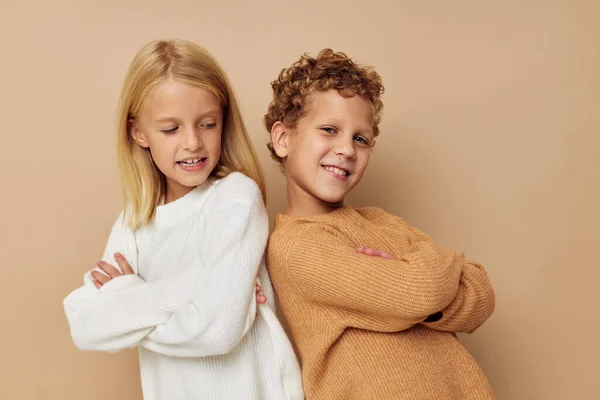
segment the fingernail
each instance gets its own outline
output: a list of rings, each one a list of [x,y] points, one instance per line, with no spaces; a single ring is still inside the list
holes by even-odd
[[[117,258],[121,257],[121,254],[117,252],[117,253],[114,254],[114,257]]]

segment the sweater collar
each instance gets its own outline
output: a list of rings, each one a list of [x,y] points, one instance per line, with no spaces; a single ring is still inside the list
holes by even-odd
[[[308,216],[297,217],[284,214],[277,214],[275,219],[276,225],[286,225],[293,222],[328,222],[342,218],[352,216],[358,213],[353,207],[347,206],[343,206],[328,213],[312,215]]]
[[[196,187],[187,194],[178,199],[166,204],[159,205],[156,210],[154,221],[155,224],[161,225],[180,220],[190,215],[206,198],[219,181],[208,180]]]

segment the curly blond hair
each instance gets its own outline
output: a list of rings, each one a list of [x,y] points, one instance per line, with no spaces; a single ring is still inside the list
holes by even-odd
[[[278,121],[289,127],[295,127],[299,120],[308,113],[309,106],[307,100],[312,93],[336,89],[341,96],[348,97],[358,95],[372,103],[374,109],[373,130],[375,137],[379,134],[378,125],[380,121],[383,105],[380,96],[385,92],[380,75],[371,67],[356,64],[344,52],[335,52],[328,48],[320,51],[316,58],[305,54],[288,68],[281,71],[277,79],[271,83],[273,91],[273,99],[264,118],[264,126],[270,134],[273,125]],[[276,154],[271,140],[267,145],[274,160],[281,164],[283,160]]]

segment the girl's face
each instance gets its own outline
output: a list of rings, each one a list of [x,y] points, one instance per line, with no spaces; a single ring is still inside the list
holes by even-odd
[[[223,122],[223,110],[217,97],[208,91],[172,80],[161,84],[151,93],[142,112],[132,123],[131,133],[135,141],[141,146],[149,150],[156,166],[166,176],[167,190],[165,197],[165,203],[175,200],[187,194],[195,187],[205,182],[208,178],[220,159]]]

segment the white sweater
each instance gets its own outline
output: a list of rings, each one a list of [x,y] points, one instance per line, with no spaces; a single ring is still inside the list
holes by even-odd
[[[139,345],[139,351],[142,386],[145,400],[182,400],[203,399],[268,400],[303,399],[300,369],[291,345],[274,313],[273,291],[264,263],[264,253],[268,236],[268,220],[260,191],[255,183],[243,174],[234,173],[216,183],[205,183],[178,200],[158,207],[153,223],[134,232],[122,226],[121,216],[114,225],[102,260],[118,268],[112,254],[121,252],[137,273],[116,278],[97,290],[86,272],[84,285],[73,292],[63,302],[74,343],[79,349],[114,352]],[[257,276],[270,303],[256,306],[255,286]]]

